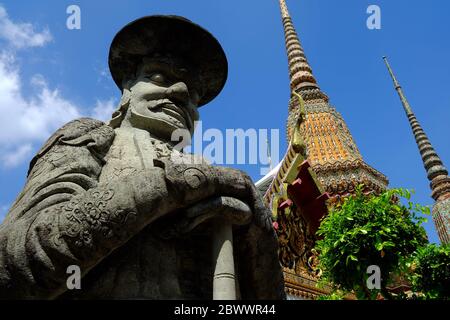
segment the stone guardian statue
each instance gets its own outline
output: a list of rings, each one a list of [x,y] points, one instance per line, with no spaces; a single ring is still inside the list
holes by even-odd
[[[68,123],[54,133],[31,161],[26,183],[0,228],[0,299],[211,299],[224,293],[239,299],[284,299],[283,279],[277,253],[277,239],[271,223],[270,212],[265,207],[251,179],[242,171],[209,165],[203,159],[176,150],[172,135],[175,129],[185,129],[192,135],[195,121],[199,119],[198,107],[207,104],[223,89],[227,76],[227,62],[225,54],[217,40],[206,30],[184,18],[176,16],[148,16],[128,24],[115,37],[110,47],[109,64],[112,77],[122,92],[120,105],[109,124],[89,118],[78,119]],[[69,290],[66,283],[68,266],[78,266],[81,271],[81,290]],[[228,271],[231,281],[225,279]]]

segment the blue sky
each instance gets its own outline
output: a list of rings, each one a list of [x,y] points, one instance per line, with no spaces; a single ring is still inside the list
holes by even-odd
[[[60,1],[4,1],[0,2],[0,172],[0,221],[23,186],[29,161],[45,139],[62,124],[81,115],[106,118],[118,101],[119,93],[109,75],[107,60],[109,45],[114,35],[123,25],[141,16],[155,14],[175,14],[185,16],[211,31],[219,40],[227,53],[230,68],[227,85],[219,97],[200,111],[204,128],[280,129],[280,158],[286,149],[285,130],[289,92],[287,65],[282,28],[277,0],[202,0]],[[450,115],[450,62],[449,23],[450,1],[434,0],[427,2],[400,0],[348,0],[344,2],[328,0],[287,0],[289,8],[306,53],[320,86],[330,97],[330,101],[343,116],[366,162],[389,177],[391,187],[403,187],[417,190],[412,200],[425,205],[432,204],[428,182],[410,129],[381,57],[387,55],[418,118],[444,162],[450,166],[450,149],[448,145],[448,130]],[[66,8],[73,3],[81,7],[81,30],[67,30],[66,25]],[[366,9],[371,3],[381,7],[381,30],[369,30],[366,26]],[[255,181],[260,178],[258,165],[235,166],[248,171]],[[425,226],[432,242],[438,241],[431,218]]]

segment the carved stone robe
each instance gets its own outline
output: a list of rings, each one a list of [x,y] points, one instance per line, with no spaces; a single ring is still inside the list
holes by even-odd
[[[154,139],[143,140],[136,136],[124,134],[97,120],[85,118],[70,122],[57,131],[45,144],[31,162],[26,185],[14,203],[0,229],[0,299],[212,299],[211,228],[207,222],[186,234],[175,233],[173,227],[182,215],[183,201],[189,201],[187,193],[179,187],[179,176],[183,171],[165,172],[152,167],[152,158],[168,160],[168,147]],[[268,210],[259,206],[253,208],[254,218],[250,225],[233,229],[239,297],[243,299],[284,299],[283,280],[277,254],[277,243]],[[67,267],[71,265],[78,265],[82,271],[81,290],[67,290]],[[198,191],[198,197],[213,195],[214,185]],[[144,211],[153,213],[143,218]],[[142,190],[154,190],[149,195]],[[122,147],[135,141],[134,146]],[[221,181],[217,175],[214,181]]]

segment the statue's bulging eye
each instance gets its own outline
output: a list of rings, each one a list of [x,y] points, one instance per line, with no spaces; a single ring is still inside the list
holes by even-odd
[[[166,83],[166,79],[163,74],[158,73],[154,73],[148,77],[149,80],[155,83],[161,84],[165,84]]]

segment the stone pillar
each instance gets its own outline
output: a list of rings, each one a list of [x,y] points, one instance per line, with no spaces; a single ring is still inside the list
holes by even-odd
[[[213,287],[213,300],[236,300],[236,294],[235,273],[233,251],[233,243],[232,224],[224,219],[218,218],[214,222],[213,233],[214,231],[213,242],[213,260],[214,264]]]
[[[229,197],[217,197],[198,203],[186,210],[186,214],[192,221],[185,231],[189,231],[205,221],[212,218],[212,246],[213,284],[213,300],[237,300],[236,283],[236,278],[233,251],[233,225],[245,225],[250,223],[252,218],[252,212],[248,205],[237,199]]]

